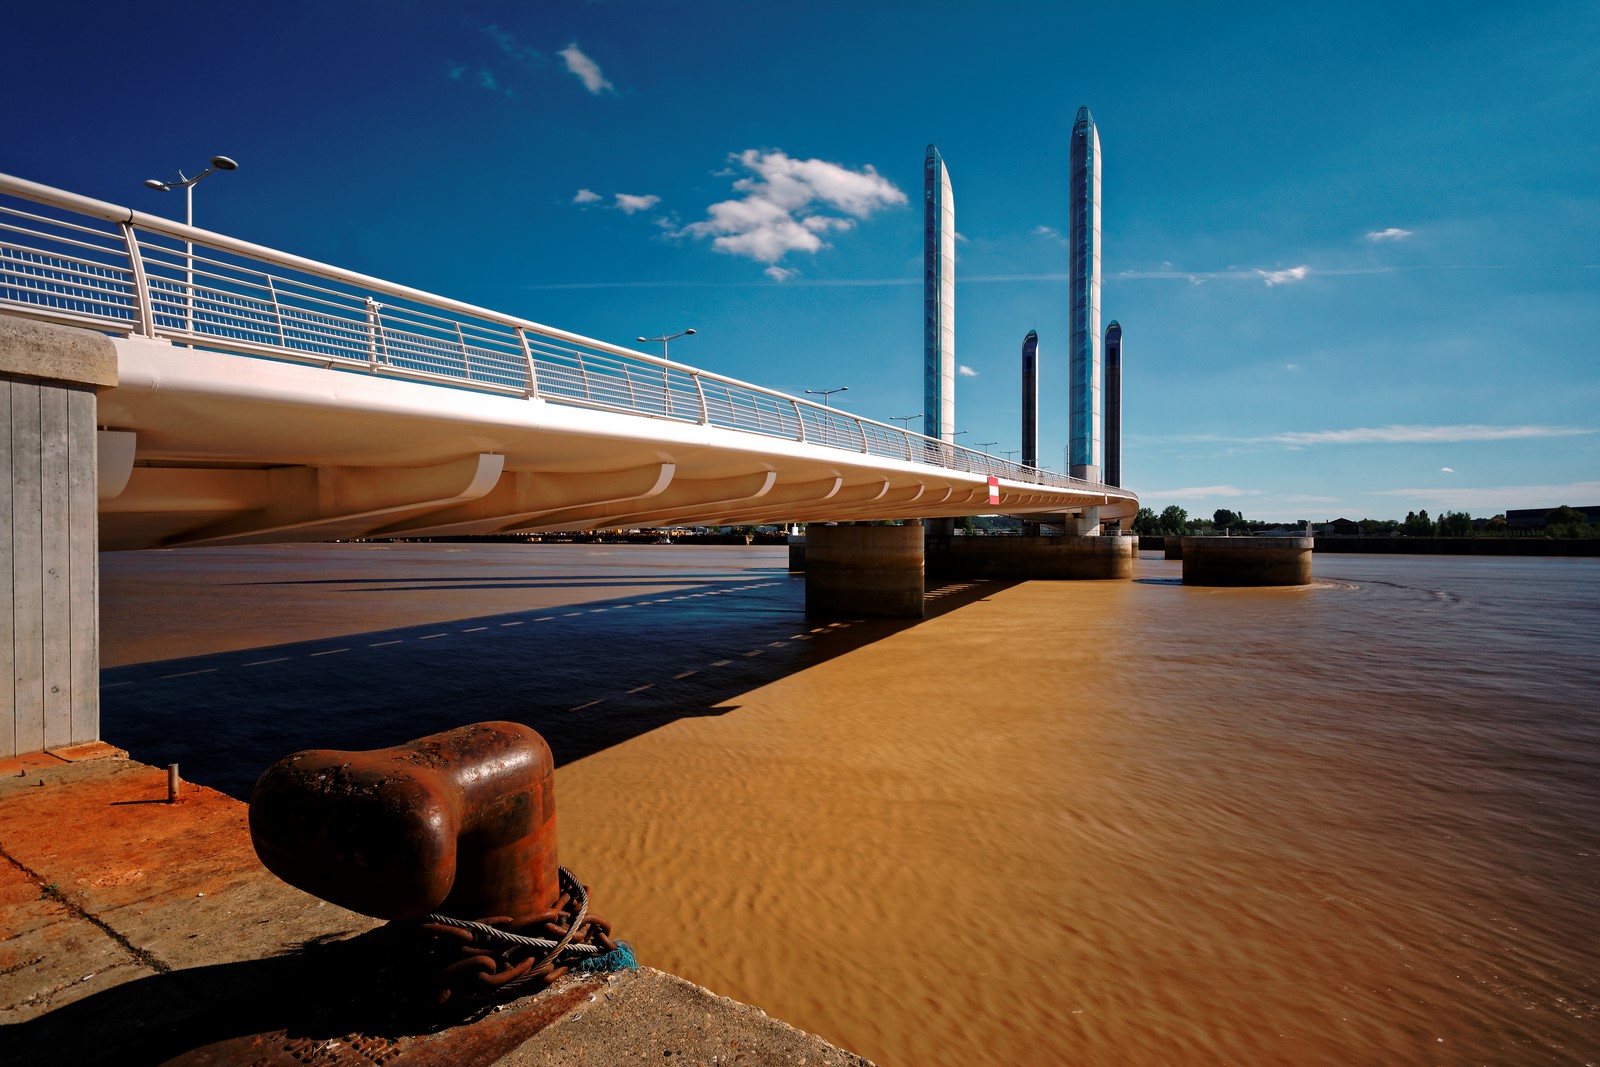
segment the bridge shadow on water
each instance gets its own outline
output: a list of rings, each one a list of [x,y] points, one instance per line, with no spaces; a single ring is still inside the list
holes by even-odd
[[[246,800],[260,772],[282,756],[307,748],[362,749],[385,747],[472,722],[503,719],[531,725],[545,737],[559,767],[685,717],[724,715],[738,695],[917,625],[917,619],[806,618],[803,577],[776,570],[695,576],[692,592],[679,588],[531,610],[104,669],[101,676],[102,736],[144,763],[179,763],[183,777]],[[931,583],[925,597],[930,620],[985,597],[1011,583],[974,581]],[[459,579],[419,579],[431,587],[474,588],[484,576]],[[603,589],[616,580],[601,582],[536,580],[530,585]],[[691,576],[676,572],[668,583]]]

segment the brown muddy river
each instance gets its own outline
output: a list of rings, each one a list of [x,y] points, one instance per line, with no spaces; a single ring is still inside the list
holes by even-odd
[[[105,736],[153,763],[177,757],[175,735],[207,737],[182,757],[237,794],[269,759],[298,747],[387,744],[477,718],[520,718],[546,731],[556,752],[562,860],[594,888],[595,905],[649,962],[886,1064],[1586,1064],[1600,1048],[1600,561],[1318,555],[1313,587],[1259,591],[1183,588],[1178,564],[1144,556],[1135,582],[986,584],[940,591],[925,623],[807,624],[781,550],[530,546],[302,546],[105,556]]]

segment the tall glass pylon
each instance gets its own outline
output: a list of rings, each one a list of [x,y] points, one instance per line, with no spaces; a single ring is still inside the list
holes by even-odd
[[[1096,126],[1087,106],[1078,110],[1071,142],[1070,223],[1071,330],[1070,351],[1070,475],[1094,481],[1100,481],[1102,434],[1100,326],[1101,256],[1101,151]]]
[[[953,441],[955,427],[954,280],[955,232],[953,194],[948,172],[935,146],[929,145],[925,157],[924,210],[924,434],[938,440]]]

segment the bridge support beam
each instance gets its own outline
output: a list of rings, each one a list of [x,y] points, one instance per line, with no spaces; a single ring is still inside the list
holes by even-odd
[[[117,384],[117,357],[111,339],[95,333],[0,315],[0,758],[99,740],[99,672],[96,389]]]
[[[1191,585],[1220,586],[1286,586],[1311,584],[1313,538],[1304,537],[1184,537],[1182,543],[1183,583]]]
[[[998,578],[1032,580],[1104,580],[1131,579],[1138,548],[1137,537],[1077,536],[1002,536],[930,537],[927,546],[926,567],[928,574],[944,578]]]
[[[897,526],[828,526],[814,523],[807,526],[805,549],[806,609],[808,615],[861,615],[924,618],[924,530],[920,523]]]

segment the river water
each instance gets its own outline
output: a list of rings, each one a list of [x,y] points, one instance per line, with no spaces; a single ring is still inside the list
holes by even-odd
[[[636,546],[337,546],[108,554],[103,558],[104,736],[153,764],[184,759],[187,775],[243,795],[264,763],[298,747],[374,747],[480,718],[517,718],[543,730],[555,749],[562,860],[592,886],[596,905],[650,964],[682,975],[885,1064],[1574,1064],[1595,1062],[1600,1044],[1600,560],[1317,555],[1311,587],[1249,590],[1182,587],[1179,564],[1144,555],[1133,582],[964,583],[933,590],[926,622],[806,622],[801,579],[786,574],[783,550]]]

